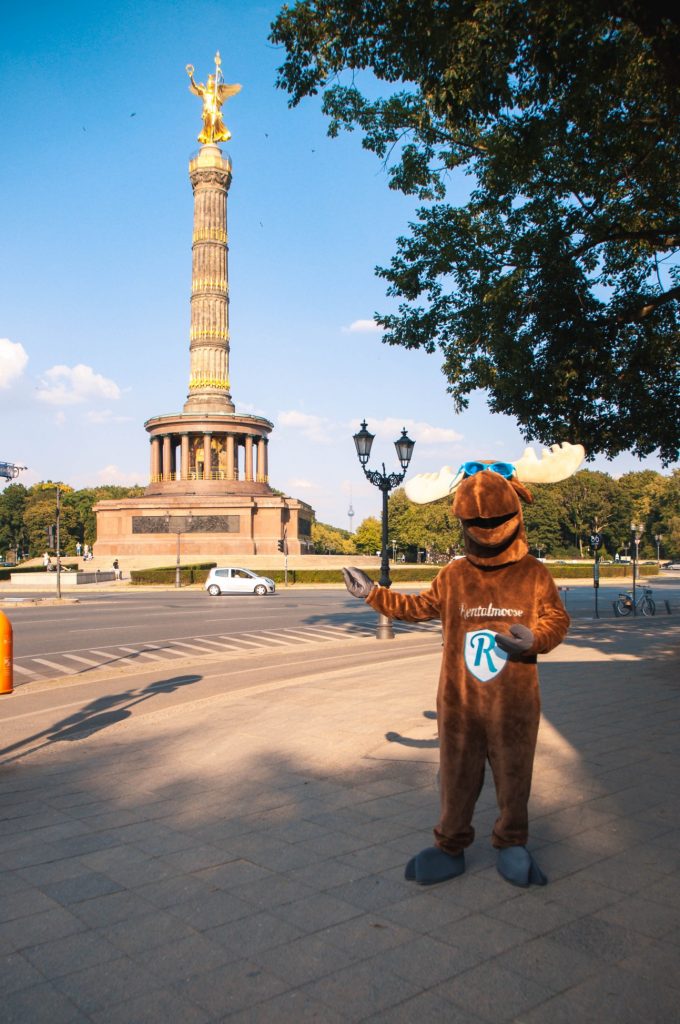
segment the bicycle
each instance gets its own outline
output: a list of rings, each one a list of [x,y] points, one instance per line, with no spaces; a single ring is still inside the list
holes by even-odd
[[[654,616],[656,611],[656,606],[652,596],[653,591],[649,588],[643,587],[640,594],[634,605],[632,592],[620,593],[619,598],[614,605],[616,614],[620,616],[626,616],[630,614],[635,607],[636,612],[646,616]]]

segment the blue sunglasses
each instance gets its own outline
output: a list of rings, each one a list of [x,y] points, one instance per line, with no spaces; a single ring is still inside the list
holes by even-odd
[[[515,472],[515,465],[504,462],[496,462],[490,464],[472,461],[462,464],[461,469],[467,478],[479,472],[487,470],[497,473],[507,479],[511,478]]]

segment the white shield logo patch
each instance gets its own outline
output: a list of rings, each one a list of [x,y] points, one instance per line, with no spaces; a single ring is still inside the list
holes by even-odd
[[[497,646],[494,633],[488,630],[475,630],[466,634],[465,643],[465,663],[468,670],[476,679],[482,682],[487,682],[499,675],[506,665],[508,654]]]

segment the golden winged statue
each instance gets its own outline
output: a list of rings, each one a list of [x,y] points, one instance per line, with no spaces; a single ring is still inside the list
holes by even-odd
[[[204,127],[198,137],[198,141],[202,143],[211,143],[223,141],[228,141],[231,137],[231,133],[222,120],[221,107],[225,101],[240,91],[242,87],[240,84],[228,84],[224,82],[221,70],[221,60],[219,50],[215,56],[215,74],[210,74],[206,83],[197,83],[194,79],[194,67],[190,64],[186,65],[186,70],[190,80],[190,91],[201,98],[203,102],[202,118]]]

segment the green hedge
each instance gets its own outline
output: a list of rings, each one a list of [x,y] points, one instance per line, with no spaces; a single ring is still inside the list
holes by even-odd
[[[289,569],[287,575],[287,585],[317,583],[344,583],[341,569]],[[174,584],[176,571],[175,567],[160,567],[153,569],[132,570],[130,575],[132,584]],[[432,566],[418,567],[392,568],[390,574],[393,582],[430,582],[437,574],[440,568]],[[204,583],[211,568],[216,567],[216,562],[181,567],[181,581],[183,585]],[[283,569],[266,569],[252,570],[260,575],[268,577],[278,584],[283,584],[286,577]],[[378,569],[372,571],[372,575],[377,579]]]
[[[11,567],[4,567],[0,568],[0,580],[9,580],[12,573],[13,574],[44,572],[44,565],[40,565]],[[61,564],[62,568],[67,567],[72,570],[77,570],[79,566],[77,562],[73,562],[62,560]]]
[[[131,583],[136,585],[145,584],[174,584],[176,579],[176,566],[145,569],[131,570],[130,575]],[[210,570],[216,566],[217,562],[208,562],[189,565],[182,565],[180,569],[180,583],[185,586],[195,583],[204,583]]]
[[[570,564],[564,565],[546,564],[549,570],[554,578],[593,578],[593,566],[591,562],[584,564]],[[600,565],[600,579],[625,576],[632,576],[632,564]],[[657,575],[659,570],[657,565],[638,566],[638,575],[650,576]]]
[[[287,585],[326,583],[344,583],[341,569],[289,569],[287,575]],[[430,583],[436,576],[442,567],[425,565],[419,566],[390,567],[390,577],[394,583]],[[152,569],[131,570],[130,576],[133,584],[148,584],[171,585],[175,582],[176,568],[172,566]],[[592,563],[559,565],[550,564],[546,566],[555,578],[592,578]],[[205,583],[210,569],[216,566],[215,562],[181,566],[181,582],[182,586]],[[628,565],[605,565],[600,567],[600,578],[632,575],[632,567]],[[257,574],[270,578],[277,584],[283,584],[285,579],[284,569],[256,569]],[[658,566],[640,567],[640,575],[655,575],[658,571]],[[367,573],[377,581],[379,571],[376,566]]]

